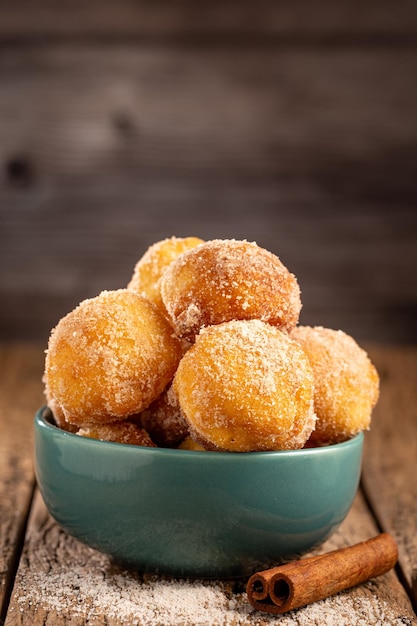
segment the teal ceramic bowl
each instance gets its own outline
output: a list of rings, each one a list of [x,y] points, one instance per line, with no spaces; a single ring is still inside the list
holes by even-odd
[[[329,537],[344,519],[352,504],[360,478],[363,438],[361,434],[341,444],[295,451],[248,453],[205,452],[143,447],[106,442],[80,437],[57,428],[48,409],[42,408],[35,416],[35,465],[37,480],[47,508],[58,523],[69,533],[86,544],[112,556],[116,560],[141,571],[184,577],[218,578],[243,577],[309,551]]]

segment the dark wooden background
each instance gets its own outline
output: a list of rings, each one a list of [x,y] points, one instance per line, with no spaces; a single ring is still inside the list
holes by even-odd
[[[151,243],[172,235],[250,239],[275,252],[298,277],[303,297],[302,322],[344,329],[361,341],[417,342],[417,3],[413,0],[318,0],[249,1],[139,0],[14,0],[0,5],[0,339],[47,338],[51,327],[83,298],[127,284],[137,260]]]

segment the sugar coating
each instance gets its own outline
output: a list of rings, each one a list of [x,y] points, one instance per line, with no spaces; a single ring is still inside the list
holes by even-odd
[[[233,320],[248,319],[259,319],[285,330],[290,330],[298,321],[301,308],[300,291],[296,277],[290,273],[277,256],[252,242],[235,240],[217,240],[209,241],[185,252],[172,263],[161,276],[160,285],[162,300],[178,335],[184,337],[193,339],[202,327]]]
[[[378,400],[379,392],[379,379],[377,371],[366,353],[351,336],[341,330],[335,330],[322,327],[297,326],[291,333],[291,337],[298,342],[308,356],[313,370],[315,391],[314,404],[317,417],[316,427],[311,439],[318,443],[335,443],[349,438],[370,426],[372,410]]]
[[[149,407],[138,416],[139,421],[159,447],[177,447],[188,435],[188,425],[184,418],[176,395],[170,385]]]
[[[91,423],[118,421],[143,410],[159,395],[171,380],[182,354],[181,342],[173,335],[170,325],[160,311],[146,299],[126,289],[105,291],[94,298],[85,300],[59,322],[50,335],[45,362],[45,392],[52,409],[57,406],[67,422],[81,426]]]
[[[84,427],[79,429],[76,434],[84,437],[96,439],[103,441],[107,441],[147,447],[156,447],[147,431],[141,428],[136,424],[126,420],[121,422],[114,422],[107,424],[98,424]]]
[[[78,425],[72,424],[66,419],[65,415],[61,406],[50,393],[48,385],[46,384],[45,389],[46,401],[47,405],[51,411],[56,425],[60,428],[69,432],[77,433],[78,429]],[[46,383],[46,375],[44,376],[44,383]]]
[[[69,556],[69,563],[51,565],[38,557],[37,567],[26,566],[19,580],[19,595],[8,611],[14,623],[23,623],[25,614],[46,614],[46,623],[58,622],[72,624],[128,624],[132,626],[160,626],[164,625],[203,626],[402,626],[413,624],[410,611],[405,603],[388,597],[388,593],[382,588],[375,590],[375,584],[371,582],[294,611],[278,616],[258,612],[250,605],[240,582],[192,579],[176,579],[159,576],[141,575],[133,571],[116,568],[105,555],[89,550],[76,560],[74,549]]]
[[[181,254],[187,250],[195,247],[204,242],[200,238],[194,237],[187,237],[183,238],[171,237],[157,242],[150,246],[136,264],[130,281],[126,287],[143,296],[148,298],[159,307],[163,308],[160,291],[159,280],[167,267]]]
[[[313,376],[307,357],[298,344],[277,328],[259,320],[233,320],[218,325],[204,328],[196,339],[196,343],[182,358],[174,378],[173,387],[190,430],[191,437],[206,448],[234,451],[275,450],[301,448],[312,432],[315,422],[313,406]]]

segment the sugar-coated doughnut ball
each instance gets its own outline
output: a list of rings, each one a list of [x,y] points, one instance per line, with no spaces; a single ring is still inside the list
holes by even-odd
[[[301,305],[299,286],[295,276],[289,272],[277,256],[252,242],[235,240],[210,240],[186,252],[172,262],[160,278],[162,300],[178,335],[192,340],[202,327],[233,320],[259,319],[285,330],[290,330],[298,321]]]
[[[65,417],[64,413],[60,405],[56,402],[54,398],[50,396],[49,391],[46,387],[45,389],[46,403],[48,407],[52,413],[54,420],[55,424],[60,428],[69,432],[78,432],[79,427],[75,425],[70,423]],[[45,383],[45,376],[44,381]]]
[[[78,430],[76,434],[80,436],[106,441],[148,447],[156,447],[149,434],[137,425],[127,420],[122,422],[114,422],[107,424],[98,424],[84,427]]]
[[[150,435],[153,441],[160,447],[177,447],[188,435],[188,425],[183,416],[179,405],[177,397],[170,385],[153,403],[138,416],[139,420],[142,425]]]
[[[85,300],[63,318],[51,332],[45,362],[45,375],[46,397],[52,401],[51,409],[58,407],[67,422],[80,426],[92,423],[106,423],[120,420],[143,410],[159,396],[172,379],[182,354],[181,342],[173,335],[172,329],[165,317],[150,301],[126,289],[106,291],[93,298]]]
[[[291,337],[298,342],[308,356],[313,370],[315,391],[314,402],[317,417],[316,428],[310,440],[321,444],[341,442],[370,427],[372,410],[378,400],[379,392],[379,379],[377,371],[366,353],[351,336],[340,330],[335,330],[322,327],[298,326],[291,332]]]
[[[190,430],[190,436],[205,448],[238,452],[302,448],[314,428],[315,418],[313,407],[313,377],[308,358],[298,344],[277,328],[258,320],[234,320],[217,325],[204,328],[197,337],[194,346],[183,356],[174,378],[173,387]]]
[[[137,263],[134,269],[133,274],[127,288],[148,298],[158,306],[163,308],[160,291],[159,279],[167,267],[181,254],[187,250],[195,247],[204,242],[200,238],[194,237],[186,237],[184,238],[172,237],[157,242],[150,246]]]

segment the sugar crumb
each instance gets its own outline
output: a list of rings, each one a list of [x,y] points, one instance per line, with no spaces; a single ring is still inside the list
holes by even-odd
[[[404,626],[404,618],[386,600],[375,595],[367,584],[348,592],[344,592],[311,605],[280,616],[275,616],[257,611],[249,604],[244,587],[244,581],[222,581],[177,579],[137,573],[114,565],[109,558],[93,550],[89,550],[89,559],[63,566],[28,568],[20,578],[20,593],[15,610],[23,613],[28,606],[35,615],[37,610],[56,611],[58,615],[82,618],[87,623],[101,616],[134,626],[159,626],[163,625],[200,626],[265,626],[276,624],[282,626]]]

